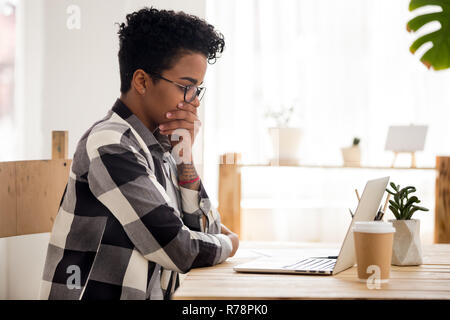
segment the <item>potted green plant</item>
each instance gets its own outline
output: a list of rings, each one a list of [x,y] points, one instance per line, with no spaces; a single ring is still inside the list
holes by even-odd
[[[360,138],[356,137],[354,137],[352,145],[349,147],[341,148],[342,156],[343,156],[344,166],[349,167],[358,167],[360,166],[361,156],[360,142]]]
[[[420,201],[417,196],[413,196],[412,193],[416,192],[416,188],[412,186],[409,186],[402,188],[391,181],[390,185],[393,190],[386,189],[387,192],[392,195],[394,199],[389,201],[389,208],[394,215],[396,219],[388,221],[393,223],[396,230],[394,236],[392,260],[392,264],[401,266],[412,265],[418,265],[422,264],[422,250],[420,236],[420,220],[412,219],[413,214],[418,211],[429,211],[428,209],[417,205]]]
[[[409,6],[409,11],[413,11],[422,7],[432,5],[441,7],[442,11],[419,15],[407,22],[407,28],[408,32],[416,32],[425,25],[431,22],[436,21],[440,22],[441,28],[428,34],[426,34],[416,39],[410,47],[410,52],[414,54],[421,46],[428,42],[432,42],[433,46],[423,54],[420,60],[427,68],[432,68],[435,70],[441,70],[450,68],[450,45],[450,6],[448,0],[411,0]]]
[[[302,131],[300,127],[291,127],[290,123],[294,113],[294,106],[286,107],[282,106],[277,111],[271,110],[266,112],[265,116],[275,122],[275,127],[269,127],[269,133],[271,137],[273,150],[273,157],[270,163],[282,165],[299,165],[299,153]]]

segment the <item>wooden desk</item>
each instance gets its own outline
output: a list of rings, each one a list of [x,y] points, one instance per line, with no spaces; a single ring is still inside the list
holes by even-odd
[[[346,270],[335,276],[295,275],[259,274],[238,273],[233,271],[233,266],[260,257],[264,254],[275,255],[283,255],[295,252],[300,253],[306,252],[306,248],[310,248],[308,252],[329,248],[338,251],[339,245],[322,244],[253,242],[242,242],[236,256],[215,267],[193,269],[182,277],[181,284],[175,293],[172,299],[450,299],[450,244],[436,244],[423,246],[424,256],[424,264],[416,267],[402,267],[392,266],[390,281],[386,284],[382,284],[380,289],[368,289],[367,285],[358,281],[356,266]]]

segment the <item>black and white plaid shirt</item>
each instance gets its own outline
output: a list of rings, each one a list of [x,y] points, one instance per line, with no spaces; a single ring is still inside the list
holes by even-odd
[[[95,123],[82,137],[73,158],[69,178],[51,234],[40,290],[40,299],[168,299],[179,285],[179,272],[184,273],[194,267],[211,266],[222,262],[229,257],[232,247],[231,240],[220,232],[220,216],[210,202],[202,184],[198,192],[178,186],[176,164],[170,152],[170,143],[167,137],[157,133],[152,134],[119,98],[104,119]],[[204,231],[201,221],[203,215],[207,216],[207,225]]]

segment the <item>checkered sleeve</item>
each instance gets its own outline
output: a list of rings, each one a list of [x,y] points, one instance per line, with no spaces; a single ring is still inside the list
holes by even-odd
[[[231,252],[231,242],[227,236],[220,234],[209,234],[189,229],[175,213],[173,208],[169,205],[170,200],[163,186],[159,184],[146,159],[139,150],[139,145],[130,130],[124,131],[103,129],[92,131],[87,141],[86,147],[90,161],[88,176],[89,187],[95,196],[114,216],[120,222],[128,236],[138,250],[147,260],[155,262],[164,268],[183,273],[194,267],[209,266],[217,264],[225,260]]]
[[[215,207],[211,203],[202,183],[200,181],[200,189],[197,191],[191,190],[180,186],[180,191],[182,200],[183,220],[186,225],[191,229],[213,234],[219,234],[221,231],[221,218],[219,213]],[[206,217],[207,221],[205,230],[203,227],[202,216]]]

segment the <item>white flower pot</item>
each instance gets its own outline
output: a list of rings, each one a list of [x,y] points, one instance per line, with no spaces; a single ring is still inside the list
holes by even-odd
[[[360,166],[361,156],[361,151],[359,147],[360,146],[351,146],[353,147],[341,148],[344,162],[344,166],[349,167],[358,167]]]
[[[273,150],[273,158],[271,161],[272,163],[282,165],[299,165],[299,155],[300,145],[302,134],[302,130],[299,128],[269,128],[269,133],[271,137]]]
[[[405,266],[413,266],[422,264],[422,248],[420,236],[420,220],[414,219],[409,220],[388,220],[393,223],[393,225],[396,230],[393,242],[392,265]]]

